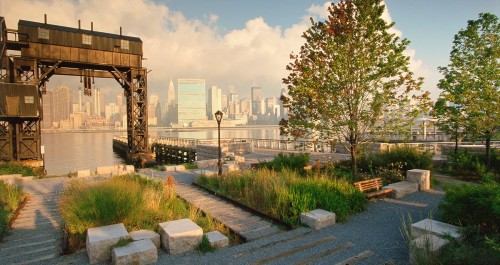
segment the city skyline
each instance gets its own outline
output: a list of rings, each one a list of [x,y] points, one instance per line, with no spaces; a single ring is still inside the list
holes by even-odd
[[[297,52],[304,41],[300,36],[309,25],[309,16],[323,21],[329,2],[316,0],[294,1],[251,2],[229,1],[209,1],[203,2],[168,0],[152,1],[144,0],[138,1],[122,0],[120,9],[113,8],[113,3],[97,1],[10,1],[0,0],[0,16],[6,17],[8,28],[16,28],[19,19],[42,22],[44,12],[48,15],[48,23],[76,28],[78,18],[82,21],[83,28],[88,28],[92,21],[96,31],[117,33],[121,25],[125,35],[136,36],[144,41],[144,64],[151,72],[148,76],[148,86],[150,93],[158,94],[161,99],[165,98],[169,80],[189,77],[205,79],[207,86],[216,85],[225,93],[236,91],[242,97],[250,97],[248,87],[255,86],[262,87],[264,96],[277,95],[282,88],[281,79],[286,76],[285,66],[289,61],[289,54],[293,51]],[[386,20],[396,22],[393,32],[412,41],[406,54],[411,57],[411,68],[417,75],[426,78],[422,89],[431,91],[434,99],[439,93],[435,86],[441,76],[436,68],[447,65],[454,35],[467,25],[467,20],[477,19],[479,12],[500,13],[500,1],[458,1],[442,0],[437,3],[429,1],[404,1],[386,0],[387,9]],[[96,79],[96,85],[102,88],[103,93],[120,89],[114,80]],[[72,87],[79,79],[53,76],[54,83],[62,80]]]

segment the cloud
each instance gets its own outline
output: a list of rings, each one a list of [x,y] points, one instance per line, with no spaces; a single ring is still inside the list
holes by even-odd
[[[221,33],[217,27],[218,15],[209,13],[200,20],[187,18],[181,13],[170,10],[166,5],[147,0],[124,0],[118,1],[84,0],[17,0],[15,1],[1,1],[0,15],[6,17],[8,28],[15,28],[19,19],[43,22],[43,13],[48,14],[48,23],[77,28],[79,18],[82,22],[82,28],[89,29],[92,21],[95,30],[117,34],[122,26],[124,35],[140,37],[143,41],[144,65],[151,71],[148,76],[149,94],[158,94],[163,103],[170,79],[185,78],[205,78],[207,86],[216,85],[227,91],[233,85],[240,94],[240,98],[249,97],[251,85],[260,85],[266,96],[279,96],[282,85],[281,79],[286,76],[285,66],[289,63],[289,54],[293,51],[298,52],[300,47],[304,42],[300,35],[310,26],[309,17],[312,16],[316,19],[325,19],[330,2],[320,5],[311,5],[302,20],[289,27],[271,26],[260,16],[247,21],[243,28],[235,29]],[[111,98],[119,89],[119,85],[113,80],[95,80]],[[68,85],[75,88],[80,85],[79,78],[73,78]],[[418,68],[421,62],[415,61],[414,66]],[[390,15],[387,10],[386,15],[390,21]],[[51,79],[60,80],[56,77]]]

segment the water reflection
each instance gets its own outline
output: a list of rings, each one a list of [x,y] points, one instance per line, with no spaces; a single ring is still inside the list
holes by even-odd
[[[123,159],[113,152],[112,147],[112,140],[115,135],[127,135],[123,132],[75,132],[71,133],[42,133],[42,144],[45,150],[45,164],[48,175],[59,175],[84,169],[94,170],[99,166],[105,166],[126,163]],[[274,127],[227,128],[221,128],[221,138],[243,138],[266,139],[280,139],[278,126]],[[198,139],[210,139],[217,138],[217,128],[183,130],[177,131],[170,131],[166,129],[157,130],[152,127],[149,132],[150,136],[191,138]]]

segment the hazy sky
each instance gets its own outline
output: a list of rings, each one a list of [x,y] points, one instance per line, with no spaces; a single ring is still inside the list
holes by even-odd
[[[151,70],[148,76],[149,93],[158,95],[164,103],[170,77],[176,85],[176,78],[205,78],[207,86],[217,85],[227,93],[231,87],[240,93],[240,98],[249,97],[251,85],[262,86],[265,96],[278,96],[282,86],[281,79],[287,75],[285,68],[289,61],[290,52],[297,51],[304,42],[300,36],[309,26],[309,17],[324,20],[329,2],[317,0],[180,0],[87,0],[53,0],[49,1],[35,0],[0,0],[0,15],[6,18],[8,28],[16,28],[19,19],[43,22],[43,13],[48,14],[48,23],[77,28],[79,18],[83,28],[89,29],[92,20],[95,31],[118,33],[121,25],[124,35],[135,36],[143,39],[144,66]],[[425,78],[424,89],[431,91],[433,98],[439,95],[436,84],[441,76],[436,67],[447,65],[454,35],[467,25],[467,20],[477,19],[480,12],[490,12],[500,17],[500,0],[386,0],[387,10],[385,18],[397,22],[393,31],[412,42],[406,54],[411,56],[411,68],[417,75]],[[110,95],[121,90],[115,80],[96,80],[97,85]],[[63,82],[76,89],[80,85],[78,77],[70,78],[52,77],[49,88]]]

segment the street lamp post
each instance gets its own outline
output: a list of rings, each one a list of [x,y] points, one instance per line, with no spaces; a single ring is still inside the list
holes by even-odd
[[[222,120],[223,114],[219,109],[218,111],[214,113],[218,126],[218,176],[221,176],[222,174],[222,170],[221,153],[221,149],[220,130],[220,125]]]

